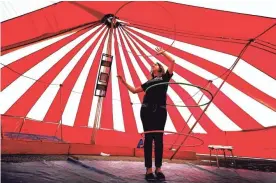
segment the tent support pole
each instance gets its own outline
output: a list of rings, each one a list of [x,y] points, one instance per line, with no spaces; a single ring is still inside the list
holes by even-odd
[[[237,64],[240,60],[240,59],[248,47],[254,40],[255,39],[250,39],[249,41],[244,47],[236,59],[234,63],[231,67],[228,72],[229,72],[226,76],[223,81],[214,95],[213,101],[214,99],[217,94],[221,89],[223,85],[226,81],[232,72],[234,68],[235,68]],[[187,136],[186,136],[182,142],[171,157],[170,160],[172,160],[181,147],[185,142],[189,136],[189,135],[192,131],[201,118],[212,102],[211,102],[207,105],[206,106],[197,120],[189,131]]]

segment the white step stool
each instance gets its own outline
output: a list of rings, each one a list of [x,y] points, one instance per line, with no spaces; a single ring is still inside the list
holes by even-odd
[[[218,155],[218,151],[222,150],[224,155],[224,159],[226,162],[226,158],[225,151],[230,151],[231,153],[232,158],[234,162],[235,167],[236,165],[233,153],[233,147],[231,146],[215,145],[209,145],[208,147],[210,151],[210,166],[211,164],[211,154],[212,150],[215,150],[216,152],[216,156],[217,166],[219,167]]]

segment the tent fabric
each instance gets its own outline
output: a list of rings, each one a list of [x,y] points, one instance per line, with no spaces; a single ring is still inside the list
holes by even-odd
[[[157,61],[168,67],[169,63],[164,57],[155,55],[154,48],[161,45],[175,58],[176,66],[172,82],[183,82],[208,88],[213,94],[218,93],[205,113],[205,107],[192,108],[168,107],[168,118],[165,129],[169,131],[187,133],[203,112],[202,118],[193,130],[193,134],[205,140],[204,146],[189,149],[202,153],[208,153],[207,144],[218,144],[233,145],[239,155],[259,157],[274,158],[276,145],[272,140],[276,133],[276,71],[275,41],[276,19],[225,12],[166,2],[135,2],[122,6],[127,2],[61,2],[36,11],[29,13],[2,23],[2,48],[1,65],[1,108],[3,131],[13,131],[18,129],[22,119],[9,117],[14,116],[28,117],[21,132],[44,134],[61,134],[60,128],[56,131],[61,119],[63,124],[63,137],[65,141],[72,142],[89,143],[96,116],[98,97],[93,95],[98,74],[99,63],[102,53],[107,53],[109,28],[99,22],[105,14],[114,13],[121,7],[116,16],[131,24],[114,30],[111,45],[111,52],[114,57],[107,95],[104,99],[101,107],[100,128],[97,138],[97,143],[105,145],[132,146],[136,144],[143,129],[139,114],[140,106],[144,93],[133,95],[117,80],[116,75],[121,73],[131,85],[138,86],[145,82],[150,71],[150,65]],[[177,104],[196,105],[203,95],[200,104],[210,100],[210,96],[196,88],[179,85],[170,85],[168,92],[168,103]],[[236,59],[239,61],[220,90],[220,87]],[[172,143],[177,135],[167,135],[165,141]],[[188,142],[196,143],[195,139]]]

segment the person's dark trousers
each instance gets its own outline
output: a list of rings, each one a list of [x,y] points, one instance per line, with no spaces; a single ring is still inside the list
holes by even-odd
[[[162,166],[163,148],[163,133],[147,133],[149,134],[145,134],[144,147],[144,153],[145,163],[145,167],[150,168],[152,167],[152,143],[154,140],[154,144],[155,162],[155,167],[159,168],[160,167]]]

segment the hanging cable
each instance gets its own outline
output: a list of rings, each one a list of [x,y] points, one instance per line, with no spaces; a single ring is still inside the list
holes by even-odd
[[[96,22],[91,22],[87,23],[71,28],[63,30],[57,33],[50,34],[49,36],[47,33],[45,37],[45,34],[41,36],[28,40],[16,43],[11,45],[5,46],[1,48],[2,53],[10,50],[15,49],[32,44],[48,39],[70,32],[76,29],[87,29],[93,26],[96,26],[102,23],[99,21],[94,21]]]

